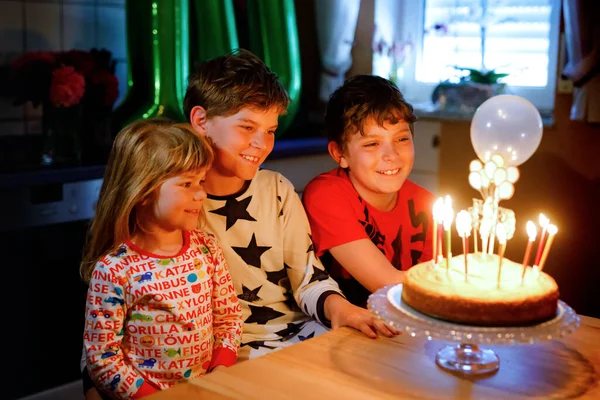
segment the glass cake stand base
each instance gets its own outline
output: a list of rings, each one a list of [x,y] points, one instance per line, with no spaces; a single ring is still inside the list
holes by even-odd
[[[492,373],[498,370],[500,366],[500,360],[496,353],[489,349],[481,348],[480,345],[499,345],[531,344],[556,339],[562,337],[570,333],[579,326],[580,320],[575,311],[564,302],[559,300],[557,314],[552,320],[533,325],[511,327],[473,326],[454,323],[442,320],[420,313],[402,301],[402,284],[385,287],[370,295],[367,305],[368,309],[378,318],[382,319],[387,325],[412,337],[422,336],[429,340],[439,340],[456,342],[458,344],[442,348],[436,355],[436,364],[442,368],[455,373],[472,376]]]
[[[438,351],[436,358],[436,363],[441,367],[447,370],[460,373],[467,375],[476,375],[492,373],[498,370],[500,365],[499,357],[491,349],[480,349],[477,345],[471,344],[461,344],[453,346],[447,346]]]

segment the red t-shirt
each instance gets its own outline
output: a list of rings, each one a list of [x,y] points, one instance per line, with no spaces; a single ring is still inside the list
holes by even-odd
[[[334,260],[328,250],[334,247],[367,237],[379,248],[393,266],[400,270],[406,270],[419,263],[432,259],[432,235],[433,223],[431,213],[435,198],[430,192],[408,180],[403,185],[398,194],[397,204],[393,210],[387,212],[378,210],[370,205],[359,196],[344,169],[336,168],[313,179],[306,187],[303,194],[303,202],[309,218],[316,253],[321,259],[333,278],[337,280],[342,290],[351,302],[363,306],[370,292],[351,277],[349,273]]]

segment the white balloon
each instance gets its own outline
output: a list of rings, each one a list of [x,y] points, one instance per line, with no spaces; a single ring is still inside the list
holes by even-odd
[[[529,159],[539,146],[542,137],[543,127],[541,116],[535,106],[527,100],[521,97],[513,95],[498,95],[489,99],[479,106],[474,115],[471,125],[471,141],[477,155],[484,163],[492,158],[495,153],[503,157],[506,166],[517,166]]]

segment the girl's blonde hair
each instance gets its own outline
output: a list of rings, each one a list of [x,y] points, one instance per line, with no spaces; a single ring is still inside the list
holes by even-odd
[[[109,158],[94,217],[91,224],[80,268],[81,277],[88,283],[95,265],[104,255],[117,251],[119,245],[132,238],[138,227],[135,206],[151,196],[165,180],[182,173],[210,168],[214,157],[213,149],[205,138],[196,134],[190,124],[180,124],[165,120],[155,119],[135,122],[124,128],[116,137]],[[202,213],[199,224],[205,221]]]

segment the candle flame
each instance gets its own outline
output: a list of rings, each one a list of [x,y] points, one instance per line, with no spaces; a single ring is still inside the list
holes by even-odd
[[[535,225],[532,221],[528,221],[526,225],[526,229],[528,237],[531,242],[535,241],[537,234],[537,230]]]
[[[458,234],[461,238],[469,237],[471,232],[472,226],[471,215],[465,210],[461,210],[456,216],[456,227]]]
[[[556,226],[557,225],[549,224],[547,228],[548,232],[548,234],[554,236],[557,232],[558,230]]]
[[[452,207],[452,202],[451,198],[448,194],[445,198],[444,203],[444,213],[443,222],[444,230],[449,230],[451,227],[453,221],[454,215],[454,213]]]
[[[496,227],[496,233],[497,239],[500,244],[505,244],[507,239],[507,233],[504,224],[500,223],[498,223]]]
[[[540,213],[539,218],[539,223],[542,228],[547,228],[548,224],[549,224],[549,220],[548,218],[543,215],[545,214]]]
[[[441,224],[443,222],[444,216],[444,202],[443,198],[438,198],[434,204],[433,209],[433,216],[434,220]]]

